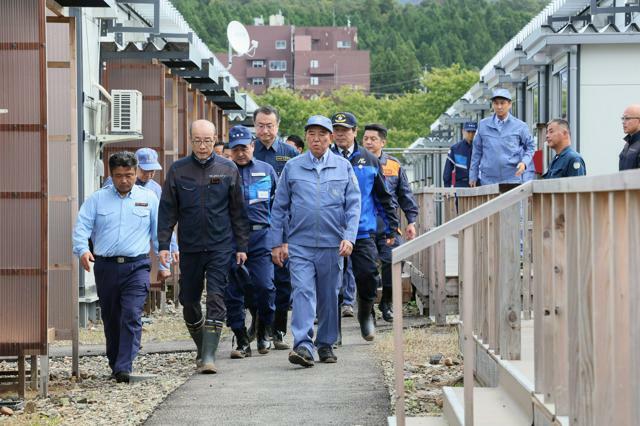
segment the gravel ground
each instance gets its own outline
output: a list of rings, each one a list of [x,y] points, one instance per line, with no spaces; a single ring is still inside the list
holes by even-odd
[[[440,327],[432,326],[406,328],[404,333],[405,353],[404,375],[405,379],[405,411],[408,416],[433,416],[440,415],[443,401],[442,392],[442,386],[462,386],[463,368],[457,345],[458,339],[456,326],[448,326]],[[389,391],[391,401],[394,401],[393,340],[393,333],[389,331],[379,334],[375,345],[380,364],[384,370],[385,382]],[[391,410],[395,409],[392,403]]]

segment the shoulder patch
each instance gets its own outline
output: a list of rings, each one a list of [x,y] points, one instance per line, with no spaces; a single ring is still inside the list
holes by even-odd
[[[573,168],[577,170],[581,168],[581,163],[579,161],[575,161],[573,164]]]
[[[399,176],[399,172],[401,167],[399,162],[395,161],[387,161],[386,164],[385,164],[381,166],[384,177]]]

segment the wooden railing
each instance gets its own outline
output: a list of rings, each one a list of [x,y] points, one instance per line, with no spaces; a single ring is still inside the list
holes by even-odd
[[[499,188],[483,187],[458,191],[458,216],[393,250],[394,312],[401,312],[400,290],[401,262],[424,252],[451,235],[459,233],[462,336],[464,343],[465,425],[473,425],[473,390],[476,340],[486,345],[503,359],[519,359],[521,347],[520,321],[529,317],[531,311],[530,300],[533,293],[535,394],[531,398],[552,407],[555,416],[565,416],[572,425],[633,424],[640,416],[640,330],[640,205],[640,170],[605,176],[572,178],[530,182],[498,196]],[[397,315],[394,323],[396,403],[396,424],[404,425],[403,320]],[[533,217],[533,283],[530,287],[529,222],[530,203]]]

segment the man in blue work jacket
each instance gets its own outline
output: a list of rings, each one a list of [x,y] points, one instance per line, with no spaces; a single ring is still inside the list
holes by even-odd
[[[452,187],[453,175],[455,175],[455,187],[469,187],[469,172],[472,155],[472,143],[477,130],[477,122],[465,122],[463,126],[463,139],[451,147],[448,153],[443,174],[444,187]]]
[[[162,187],[153,179],[156,171],[163,170],[159,162],[157,152],[151,148],[144,147],[137,150],[135,154],[138,164],[136,175],[137,175],[135,184],[144,187],[153,191],[160,201],[162,191]],[[172,256],[172,261],[178,263],[179,261],[179,249],[175,232],[172,236],[170,251]],[[169,269],[164,268],[160,265],[158,277],[159,280],[164,280],[170,277],[171,273]],[[103,182],[103,188],[113,184],[111,175]]]
[[[249,129],[243,126],[233,126],[229,132],[229,145],[231,149],[231,157],[238,168],[242,179],[245,204],[251,228],[248,257],[246,266],[250,274],[250,283],[240,281],[238,273],[231,273],[226,299],[228,325],[235,334],[237,346],[231,353],[231,358],[240,359],[251,355],[250,343],[245,326],[245,306],[252,305],[256,307],[257,319],[257,345],[259,354],[267,354],[271,346],[271,331],[274,315],[275,288],[273,280],[274,270],[271,255],[271,247],[268,237],[270,225],[271,204],[273,199],[278,178],[272,166],[253,157],[255,144]]]
[[[226,314],[224,300],[230,263],[233,257],[238,265],[246,262],[250,227],[245,207],[241,180],[237,167],[233,162],[215,154],[213,149],[216,138],[216,127],[208,120],[197,120],[192,123],[190,130],[192,154],[173,163],[166,176],[159,208],[158,235],[161,262],[165,262],[170,258],[169,250],[171,237],[174,227],[178,224],[178,240],[181,248],[180,263],[180,302],[183,306],[183,316],[189,331],[198,349],[196,365],[200,372],[206,374],[216,373],[215,356]],[[206,292],[206,318],[202,313],[200,303],[205,276],[207,285]]]
[[[137,160],[132,152],[118,152],[109,157],[109,168],[114,184],[94,192],[81,206],[73,236],[73,253],[78,256],[84,269],[89,272],[91,262],[95,262],[94,271],[106,341],[106,352],[110,367],[117,382],[130,382],[133,361],[139,349],[142,329],[141,314],[150,285],[150,263],[149,259],[150,241],[154,243],[154,249],[158,250],[157,229],[158,199],[153,192],[135,184]],[[89,249],[89,238],[93,243],[93,254]]]
[[[388,130],[382,124],[373,124],[365,125],[363,139],[363,146],[373,154],[379,160],[386,187],[393,198],[394,204],[399,206],[404,213],[407,221],[407,226],[404,233],[406,240],[412,240],[416,235],[415,221],[419,213],[419,209],[410,187],[406,173],[397,159],[383,151],[387,138]],[[398,234],[392,245],[387,244],[388,226],[388,221],[383,211],[378,211],[377,220],[376,243],[378,251],[378,257],[381,263],[382,293],[381,301],[378,306],[384,320],[388,322],[393,322],[392,299],[392,287],[391,272],[392,250],[404,242]]]
[[[255,110],[253,114],[257,140],[255,145],[254,158],[272,165],[279,177],[287,162],[298,155],[298,151],[293,147],[287,144],[282,138],[278,136],[280,117],[278,110],[271,106],[266,105]],[[275,304],[276,308],[273,327],[273,337],[274,349],[285,350],[291,348],[283,341],[287,330],[288,312],[291,305],[291,280],[287,261],[282,267],[276,266],[275,271],[276,300]],[[252,325],[251,330],[255,328],[255,322],[252,318]],[[250,336],[254,333],[249,332]]]
[[[477,132],[474,138],[471,165],[469,176],[469,186],[484,185],[499,183],[514,183],[518,184],[532,179],[534,174],[532,158],[535,150],[534,141],[525,123],[510,114],[511,103],[512,99],[508,89],[495,89],[492,98],[493,115],[480,121]]]
[[[357,121],[355,116],[348,112],[340,112],[333,115],[332,122],[334,129],[334,153],[341,155],[351,163],[358,180],[361,196],[361,210],[356,243],[353,252],[350,257],[352,264],[357,290],[357,318],[360,324],[361,334],[366,341],[374,340],[375,330],[373,312],[373,305],[377,295],[377,285],[379,281],[379,276],[377,266],[378,252],[375,241],[377,229],[377,206],[379,205],[387,220],[388,225],[385,237],[385,243],[390,246],[394,244],[399,224],[396,210],[397,206],[387,188],[382,175],[379,161],[373,154],[359,146],[356,141],[357,129]]]
[[[542,177],[545,179],[550,179],[563,177],[582,176],[586,175],[586,169],[584,161],[579,153],[573,150],[571,146],[570,124],[564,119],[553,119],[547,125],[546,139],[548,146],[556,152],[556,154],[546,173]]]
[[[329,148],[333,131],[331,120],[323,116],[311,116],[305,127],[305,136],[308,148],[308,152],[289,161],[282,171],[275,196],[271,223],[272,257],[275,264],[282,265],[285,259],[289,257],[293,294],[293,303],[291,328],[294,339],[294,348],[289,354],[289,362],[309,368],[314,365],[314,346],[321,362],[330,363],[338,362],[331,347],[338,340],[338,295],[341,283],[344,257],[350,255],[357,237],[360,208],[360,199],[358,182],[350,163],[342,157],[334,155]],[[314,320],[317,314],[318,321],[317,336],[314,343]]]

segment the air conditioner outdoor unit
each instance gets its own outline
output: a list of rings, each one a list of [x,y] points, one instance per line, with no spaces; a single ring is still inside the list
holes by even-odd
[[[142,133],[142,92],[135,90],[112,90],[111,93],[112,100],[111,105],[111,133]]]

